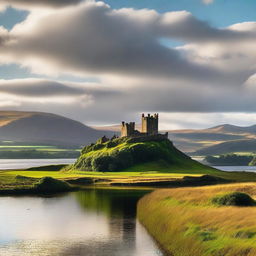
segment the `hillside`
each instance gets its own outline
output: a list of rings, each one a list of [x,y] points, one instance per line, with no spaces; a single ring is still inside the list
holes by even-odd
[[[112,135],[113,132],[98,131],[81,123],[68,118],[53,114],[48,113],[34,112],[3,111],[0,111],[0,141],[2,142],[9,141],[15,144],[24,143],[28,145],[41,144],[46,145],[79,146],[94,142],[100,137],[104,135]]]
[[[195,152],[194,154],[197,155],[215,155],[231,153],[238,152],[256,152],[256,140],[236,140],[238,141],[233,141],[221,143],[219,144],[204,148]]]
[[[235,152],[244,152],[254,150],[252,145],[246,150],[244,150],[249,142],[250,145],[254,144],[253,140],[256,140],[256,126],[254,125],[246,127],[242,127],[228,124],[223,124],[225,125],[221,125],[206,129],[196,130],[193,129],[189,130],[175,130],[169,131],[169,137],[179,149],[192,155],[203,154],[201,155],[208,155],[208,148],[210,152],[212,148],[215,151],[214,154],[219,154]]]
[[[205,131],[209,132],[224,133],[228,133],[239,134],[237,133],[246,134],[251,133],[255,134],[256,132],[256,125],[249,126],[245,127],[232,125],[228,124],[223,124],[225,125],[221,125],[210,128],[205,130]]]
[[[103,172],[122,172],[120,171],[128,172],[132,171],[137,172],[153,171],[158,172],[167,172],[199,174],[213,174],[220,173],[215,169],[203,165],[195,161],[174,147],[171,141],[163,136],[147,136],[149,137],[127,138],[119,138],[105,142],[99,141],[95,144],[85,147],[74,165],[70,166],[71,170]]]

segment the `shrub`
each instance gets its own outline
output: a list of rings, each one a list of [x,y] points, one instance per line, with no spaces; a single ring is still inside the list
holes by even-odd
[[[87,153],[91,151],[94,145],[93,143],[92,145],[86,146],[82,149],[81,154],[83,154]]]
[[[104,145],[102,144],[96,144],[93,146],[92,147],[91,151],[98,150],[104,148]]]
[[[152,142],[154,143],[146,142],[148,143],[138,144],[137,144],[131,147],[131,152],[135,162],[138,163],[146,162],[150,161],[159,160],[164,160],[169,161],[169,150],[168,145],[162,145],[160,142],[156,143]]]
[[[45,177],[41,179],[39,183],[35,184],[34,187],[35,190],[40,193],[52,193],[63,192],[72,190],[72,186],[71,188],[66,182],[49,177]]]
[[[93,171],[99,171],[97,172],[107,171],[109,170],[109,166],[111,162],[112,161],[113,161],[111,157],[109,156],[101,156],[93,159],[91,165],[92,163],[92,167]]]
[[[31,178],[24,176],[20,175],[16,175],[15,179],[16,178],[18,180],[30,180]]]
[[[233,192],[231,193],[230,193],[219,196],[214,197],[212,200],[213,203],[218,205],[225,206],[251,206],[255,205],[255,202],[248,194],[239,192]]]
[[[116,154],[116,158],[115,160],[117,161],[115,161],[119,168],[126,168],[130,167],[133,163],[133,158],[131,152],[127,149],[119,151],[117,155]]]
[[[110,141],[106,143],[106,148],[112,148],[118,145],[118,143],[114,141]]]

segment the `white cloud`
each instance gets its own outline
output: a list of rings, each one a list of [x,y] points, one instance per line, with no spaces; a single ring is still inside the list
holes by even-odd
[[[198,64],[183,57],[177,49],[167,49],[158,42],[159,38],[166,37],[196,42],[207,42],[216,39],[230,42],[241,38],[240,32],[213,28],[203,22],[196,19],[189,13],[183,11],[166,13],[162,15],[150,10],[140,10],[128,9],[114,10],[101,2],[91,2],[50,12],[33,11],[26,21],[14,27],[9,34],[10,41],[3,46],[2,62],[18,62],[22,65],[31,68],[32,72],[46,74],[71,73],[107,75],[111,74],[130,76],[188,77],[196,80],[220,78],[226,75],[222,71],[211,66]]]
[[[11,6],[15,8],[24,9],[28,10],[32,9],[32,10],[36,8],[36,9],[45,7],[48,8],[58,8],[62,7],[75,5],[80,3],[85,0],[0,0],[0,10],[4,10],[7,6]]]
[[[202,0],[204,4],[209,5],[207,4],[211,4],[215,1],[213,0]]]
[[[0,80],[0,95],[1,107],[6,107],[25,106],[32,103],[33,104],[46,105],[50,103],[56,105],[72,105],[77,104],[83,108],[93,103],[93,99],[92,90],[89,85],[87,90],[85,83],[81,88],[81,84],[67,84],[53,81],[38,79],[14,79],[12,80]],[[97,94],[97,91],[94,92]]]
[[[31,108],[39,109],[35,99],[39,99],[40,110],[70,115],[74,118],[91,122],[113,123],[134,117],[135,113],[151,111],[158,111],[163,113],[234,112],[256,112],[252,81],[256,72],[256,54],[254,50],[256,41],[256,27],[255,22],[236,24],[227,28],[215,28],[204,22],[197,19],[185,11],[160,14],[155,11],[149,10],[120,9],[114,10],[104,3],[86,2],[79,5],[70,6],[63,8],[40,11],[34,9],[24,22],[15,26],[10,32],[0,28],[1,63],[16,63],[30,68],[33,73],[64,75],[68,74],[85,76],[91,73],[101,81],[95,84],[72,84],[50,81],[0,81],[0,93],[8,94],[8,105],[15,96],[20,108],[24,110]],[[184,46],[175,48],[168,48],[159,43],[159,38],[167,38],[171,40],[183,40]],[[52,99],[50,103],[43,99],[46,95]],[[180,124],[185,116],[180,114],[180,120]],[[69,102],[68,106],[64,105],[65,101]],[[211,115],[212,120],[218,120]],[[190,125],[196,122],[192,120]]]
[[[234,113],[227,112],[219,113],[204,113],[192,112],[194,113],[188,112],[178,112],[174,113],[160,113],[160,119],[161,121],[160,125],[160,129],[165,130],[172,129],[170,130],[175,130],[191,128],[196,129],[201,129],[213,127],[219,125],[227,124],[231,124],[239,126],[250,126],[256,124],[256,117],[255,113],[238,112]]]

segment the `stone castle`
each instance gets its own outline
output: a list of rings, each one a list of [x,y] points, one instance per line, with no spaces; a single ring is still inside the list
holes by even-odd
[[[122,122],[121,129],[121,137],[138,137],[147,136],[158,135],[168,137],[168,133],[167,133],[163,135],[158,133],[158,126],[159,116],[158,114],[150,115],[151,114],[146,115],[142,114],[141,121],[141,131],[136,130],[135,127],[135,122],[132,122],[128,123]]]

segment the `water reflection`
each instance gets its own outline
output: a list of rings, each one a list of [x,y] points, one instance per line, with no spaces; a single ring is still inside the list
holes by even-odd
[[[61,255],[80,256],[84,255],[93,256],[103,256],[107,255],[120,256],[150,256],[163,255],[158,249],[152,240],[141,226],[136,219],[136,203],[139,198],[148,191],[137,190],[101,189],[88,189],[88,190],[68,194],[62,197],[46,198],[29,197],[17,198],[0,197],[0,255],[7,256],[26,255],[33,256],[63,256]]]

